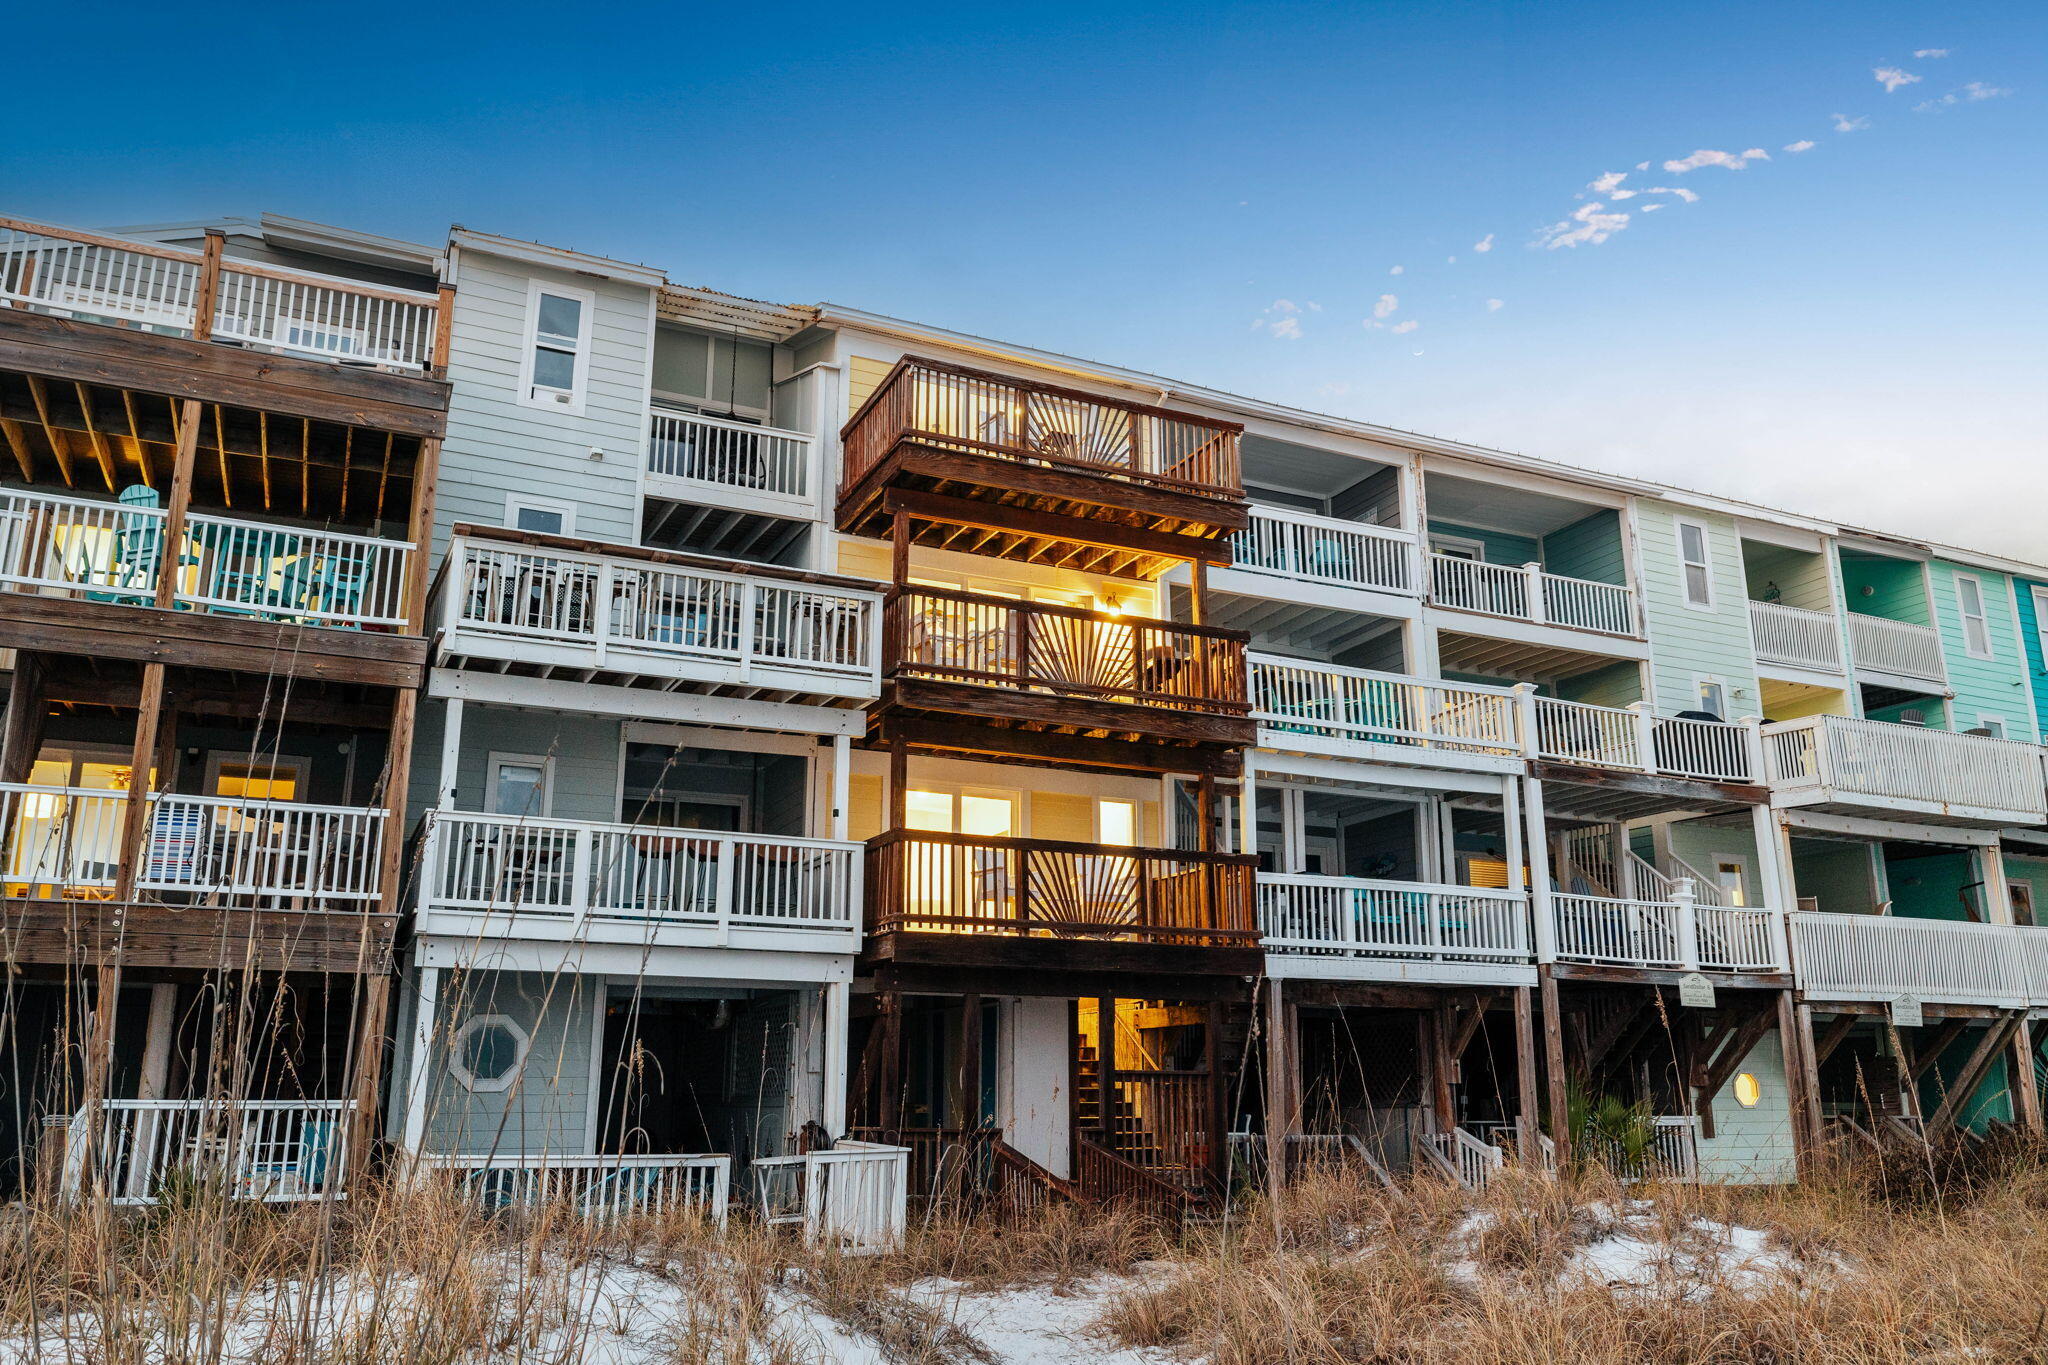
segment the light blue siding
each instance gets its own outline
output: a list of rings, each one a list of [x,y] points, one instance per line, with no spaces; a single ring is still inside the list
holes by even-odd
[[[438,1153],[587,1153],[592,1106],[593,1048],[597,1045],[595,1011],[605,989],[603,978],[567,973],[443,972],[429,1084],[425,1150]],[[502,1091],[473,1091],[456,1080],[447,1067],[457,1034],[466,1019],[493,1014],[511,1020],[529,1038],[526,1059],[514,1086]]]
[[[1949,706],[1953,729],[1970,729],[1990,715],[2002,719],[2008,738],[2035,741],[2039,732],[2027,686],[2027,668],[2006,576],[1986,570],[1967,569],[1937,559],[1928,566],[1936,623],[1940,631],[1950,686],[1956,694]],[[1974,657],[1967,651],[1956,578],[1959,573],[1975,576],[1980,586],[1991,658]]]

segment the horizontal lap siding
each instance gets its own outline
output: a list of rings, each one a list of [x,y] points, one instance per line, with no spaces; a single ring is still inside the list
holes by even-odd
[[[1761,705],[1748,623],[1748,602],[1739,538],[1730,518],[1693,514],[1666,503],[1642,499],[1637,506],[1637,526],[1642,572],[1642,593],[1656,687],[1655,706],[1666,713],[1698,709],[1697,677],[1710,676],[1725,682],[1730,720],[1760,713]],[[1713,597],[1711,609],[1687,606],[1684,595],[1677,526],[1680,519],[1700,524],[1707,530]]]
[[[651,292],[647,288],[514,264],[471,251],[461,257],[449,373],[454,383],[437,500],[437,533],[444,537],[457,520],[501,525],[508,492],[575,502],[577,536],[629,544],[639,541],[639,476],[645,416]],[[576,415],[523,405],[518,400],[524,374],[529,280],[595,293],[584,411]],[[593,447],[604,452],[602,461],[589,458]]]
[[[592,1092],[592,1050],[596,1046],[594,1008],[604,979],[574,973],[442,972],[424,1149],[431,1153],[576,1154],[587,1153],[590,1112],[599,1099]],[[515,1085],[504,1091],[471,1091],[449,1074],[448,1065],[454,1036],[465,1020],[481,1015],[501,1015],[513,1021],[530,1039],[525,1064]]]
[[[618,818],[620,723],[617,719],[564,712],[536,712],[472,704],[465,706],[456,777],[456,808],[475,812],[488,806],[487,773],[491,753],[543,756],[553,758],[552,816],[611,822]],[[410,807],[415,819],[435,804],[446,712],[446,703],[430,703],[421,707],[411,778]]]
[[[1749,1073],[1758,1082],[1759,1098],[1753,1109],[1740,1106],[1732,1095],[1734,1077],[1712,1100],[1715,1137],[1701,1136],[1698,1143],[1700,1175],[1704,1181],[1735,1184],[1791,1183],[1796,1177],[1796,1149],[1792,1125],[1790,1093],[1779,1035],[1774,1030],[1759,1040],[1734,1074]]]
[[[1500,531],[1465,526],[1445,521],[1430,520],[1429,533],[1481,542],[1486,563],[1519,565],[1540,561],[1541,548],[1539,541],[1533,538]]]
[[[2033,589],[2040,586],[2048,596],[2048,583],[2016,578],[2012,583],[2015,594],[2019,619],[2018,628],[2030,678],[2038,734],[2048,734],[2048,660],[2044,660],[2041,612],[2035,601]]]
[[[1988,571],[1965,569],[1937,559],[1930,566],[1929,581],[1951,687],[1956,694],[1950,705],[1953,729],[1966,730],[1978,725],[1983,714],[2003,719],[2009,738],[2032,741],[2040,734],[2027,687],[2028,670],[2005,576]],[[1967,651],[1956,583],[1957,572],[1973,575],[1980,585],[1992,658],[1973,658]]]
[[[1541,561],[1547,571],[1561,575],[1623,586],[1628,582],[1619,515],[1614,509],[1603,509],[1543,537],[1540,545]]]

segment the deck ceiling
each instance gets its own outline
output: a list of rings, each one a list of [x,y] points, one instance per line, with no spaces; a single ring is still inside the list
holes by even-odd
[[[288,690],[281,683],[269,689],[240,673],[211,668],[175,668],[167,676],[166,705],[173,713],[222,719],[258,721],[268,726],[388,730],[393,709],[388,689],[309,676],[294,678]],[[135,660],[68,654],[36,656],[42,666],[34,685],[53,717],[134,712],[140,701],[142,663]]]
[[[366,527],[407,518],[421,438],[371,428],[206,402],[203,406],[192,489],[194,510],[263,513]],[[166,492],[173,477],[179,401],[162,395],[0,369],[0,470],[42,490],[105,497],[138,483]]]
[[[1434,522],[1446,522],[1539,538],[1601,511],[1601,504],[1583,503],[1518,488],[1512,488],[1439,473],[1427,474],[1425,488],[1428,518]]]
[[[1212,589],[1208,595],[1204,624],[1246,632],[1252,636],[1251,648],[1256,651],[1272,651],[1314,659],[1336,659],[1399,630],[1402,621],[1351,610],[1273,598],[1240,595]],[[1170,589],[1180,619],[1188,619],[1190,592],[1184,587]],[[1271,579],[1276,594],[1286,593],[1288,586],[1283,579]]]
[[[1445,672],[1533,681],[1564,679],[1631,661],[1614,656],[1439,629],[1439,662]]]

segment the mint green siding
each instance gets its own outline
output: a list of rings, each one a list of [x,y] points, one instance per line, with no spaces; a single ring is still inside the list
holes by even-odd
[[[1714,878],[1716,859],[1738,857],[1745,865],[1745,904],[1764,907],[1766,900],[1752,829],[1745,825],[1709,823],[1697,820],[1673,822],[1667,829],[1671,854],[1708,879]]]
[[[1636,525],[1641,563],[1643,609],[1648,626],[1657,710],[1667,714],[1699,707],[1699,678],[1711,676],[1725,685],[1730,721],[1762,712],[1748,624],[1748,599],[1741,545],[1732,519],[1693,513],[1667,503],[1644,499],[1637,503]],[[1677,525],[1681,520],[1702,526],[1707,534],[1712,602],[1704,607],[1686,602]]]
[[[1622,661],[1559,680],[1554,689],[1545,689],[1566,700],[1609,706],[1624,706],[1642,699],[1641,667],[1633,661]]]
[[[1741,1064],[1737,1074],[1747,1072],[1758,1080],[1759,1103],[1745,1110],[1733,1096],[1733,1080],[1711,1099],[1715,1136],[1701,1134],[1698,1143],[1699,1167],[1703,1180],[1736,1184],[1791,1183],[1796,1177],[1796,1150],[1792,1124],[1790,1091],[1779,1035],[1774,1031],[1762,1037]]]
[[[1930,625],[1923,567],[1919,562],[1844,552],[1841,556],[1841,572],[1845,605],[1850,612],[1872,615],[1918,625]]]
[[[1929,565],[1929,583],[1951,688],[1956,695],[1949,705],[1953,729],[1969,729],[1980,725],[1986,716],[2002,719],[2008,738],[2032,741],[2040,734],[2028,686],[2028,668],[2006,576],[1986,570],[1965,569],[1937,559]],[[1975,657],[1968,651],[1956,579],[1959,574],[1976,578],[1980,588],[1991,657]]]
[[[1545,535],[1540,542],[1541,560],[1547,572],[1618,585],[1627,583],[1625,553],[1619,514],[1615,509],[1602,509],[1578,521]]]

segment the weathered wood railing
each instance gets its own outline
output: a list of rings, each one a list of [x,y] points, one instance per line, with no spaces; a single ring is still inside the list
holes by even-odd
[[[446,296],[378,286],[224,256],[218,249],[195,251],[9,218],[0,218],[0,300],[12,305],[160,329],[321,359],[418,372],[436,364],[437,339],[446,334]]]
[[[1132,403],[931,360],[907,357],[893,369],[844,427],[844,488],[850,489],[901,444],[914,443],[1005,460],[1121,479],[1232,501],[1242,500],[1238,425],[1146,404]]]
[[[1024,690],[1045,694],[1230,715],[1247,714],[1245,633],[944,589],[913,588],[892,591],[886,607],[884,651],[895,675]]]
[[[1170,1222],[1179,1220],[1200,1209],[1204,1200],[1197,1190],[1165,1178],[1105,1146],[1101,1131],[1078,1134],[1075,1144],[1077,1161],[1074,1184],[1085,1200],[1121,1207]]]
[[[1258,940],[1252,900],[1256,859],[1248,856],[894,829],[868,841],[868,898],[871,932],[940,932],[1090,939],[1204,946],[1249,946]]]

